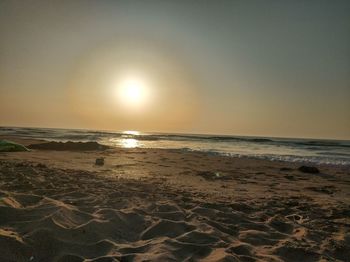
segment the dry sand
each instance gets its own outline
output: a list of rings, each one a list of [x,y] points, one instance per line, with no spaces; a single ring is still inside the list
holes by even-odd
[[[30,152],[0,153],[0,261],[179,261],[350,261],[350,167],[318,166],[321,174],[308,174],[297,171],[300,164],[218,156],[201,153],[172,150],[140,149],[109,149],[105,151],[82,152],[35,150]],[[97,157],[105,157],[105,166],[94,166]],[[11,139],[26,145],[40,142],[20,139]]]

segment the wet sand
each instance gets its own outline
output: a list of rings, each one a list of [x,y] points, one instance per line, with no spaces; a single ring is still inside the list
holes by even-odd
[[[219,156],[195,152],[184,152],[176,150],[142,149],[122,149],[118,148],[101,151],[67,151],[33,150],[29,152],[0,153],[0,261],[259,261],[348,261],[350,254],[350,167],[316,166],[322,171],[318,174],[301,173],[298,168],[301,164]],[[12,138],[12,140],[27,145],[41,141]],[[95,166],[95,158],[105,157],[105,166]]]

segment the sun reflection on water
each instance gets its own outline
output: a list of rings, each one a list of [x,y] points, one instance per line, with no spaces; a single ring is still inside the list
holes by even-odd
[[[134,136],[139,135],[140,135],[140,132],[138,131],[130,130],[126,130],[128,131],[123,131],[123,134],[130,135],[136,135]]]
[[[135,139],[131,138],[124,138],[126,139],[122,139],[121,142],[120,141],[122,147],[127,148],[135,148],[139,146],[139,141]]]

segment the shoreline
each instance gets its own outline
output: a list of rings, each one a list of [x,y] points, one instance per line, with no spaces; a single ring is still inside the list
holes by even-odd
[[[164,148],[146,148],[142,147],[128,148],[114,146],[113,148],[111,145],[111,150],[126,150],[124,151],[133,150],[154,150],[183,153],[190,153],[208,155],[238,159],[243,159],[260,161],[264,161],[283,164],[283,163],[287,164],[291,164],[296,166],[307,165],[330,168],[350,168],[350,164],[342,164],[324,163],[320,163],[309,161],[291,161],[280,159],[270,159],[266,157],[240,155],[238,154],[234,155],[230,154],[224,154],[216,152],[209,152],[197,150],[186,149],[168,148],[170,149]],[[9,140],[27,146],[31,144],[37,144],[55,141],[51,139],[41,139],[24,137],[16,136],[8,136],[0,135],[0,139]]]

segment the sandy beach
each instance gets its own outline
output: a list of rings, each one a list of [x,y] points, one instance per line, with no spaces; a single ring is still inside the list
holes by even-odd
[[[120,0],[28,1],[0,1],[0,262],[224,262],[350,262],[350,4],[350,0],[326,1],[265,1],[224,0],[220,1],[174,0],[125,1]]]
[[[316,166],[321,171],[317,175],[299,171],[300,163],[276,162],[246,158],[227,157],[196,152],[185,152],[178,150],[111,148],[99,151],[62,151],[34,149],[28,152],[0,153],[0,261],[206,261],[349,261],[350,253],[350,171],[348,166]],[[14,138],[10,139],[28,146],[43,141]],[[106,163],[102,166],[95,165],[95,159],[103,156]]]

